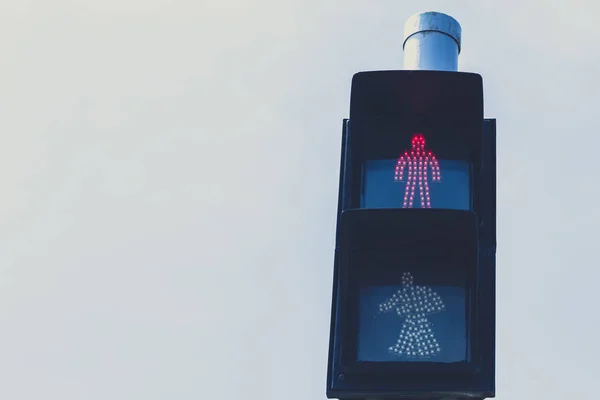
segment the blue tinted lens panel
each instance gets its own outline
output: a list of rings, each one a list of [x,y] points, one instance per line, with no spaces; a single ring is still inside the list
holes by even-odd
[[[386,159],[384,160],[370,160],[365,163],[361,201],[361,208],[439,208],[463,210],[470,210],[471,202],[470,166],[468,162],[455,160],[439,160],[420,169],[416,166],[409,169],[410,165],[404,165],[396,159]]]
[[[429,275],[424,269],[417,272],[397,271],[395,282],[364,286],[360,289],[358,342],[357,357],[359,361],[384,362],[388,361],[405,362],[432,362],[445,363],[469,361],[469,345],[466,277],[458,270],[447,271],[446,275],[436,271],[436,280],[427,279]]]

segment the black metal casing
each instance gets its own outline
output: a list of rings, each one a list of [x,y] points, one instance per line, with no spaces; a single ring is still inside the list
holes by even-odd
[[[496,234],[496,143],[495,119],[483,119],[483,88],[481,76],[470,73],[432,71],[377,71],[357,73],[352,82],[350,117],[343,125],[330,340],[327,382],[327,397],[343,399],[364,398],[400,399],[405,398],[485,398],[495,396],[495,268]],[[465,306],[468,317],[469,358],[463,362],[370,362],[357,359],[359,288],[366,284],[378,285],[397,278],[397,270],[408,264],[428,269],[428,279],[433,281],[460,273],[467,285]],[[371,159],[398,157],[398,152],[414,132],[424,133],[440,159],[466,160],[472,166],[470,210],[394,208],[377,209],[361,208],[365,161]]]

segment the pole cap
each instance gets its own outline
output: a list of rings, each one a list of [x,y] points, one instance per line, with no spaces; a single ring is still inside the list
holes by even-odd
[[[439,32],[450,36],[458,44],[458,51],[460,54],[461,46],[461,41],[462,29],[459,23],[452,17],[446,14],[437,12],[422,12],[413,15],[407,20],[404,26],[404,36],[403,49],[408,39],[415,34],[422,32]]]

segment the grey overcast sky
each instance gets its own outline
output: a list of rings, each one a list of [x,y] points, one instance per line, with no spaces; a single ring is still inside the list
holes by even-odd
[[[497,399],[581,399],[594,394],[599,369],[598,248],[600,217],[599,161],[600,47],[600,8],[595,1],[479,1],[92,0],[0,0],[0,398],[80,400],[182,399],[324,400],[341,122],[348,115],[350,76],[361,70],[402,68],[402,24],[414,12],[435,10],[453,15],[464,27],[460,69],[484,75],[486,116],[498,118],[498,214]]]

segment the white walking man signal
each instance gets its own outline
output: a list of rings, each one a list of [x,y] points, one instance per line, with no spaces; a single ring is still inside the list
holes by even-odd
[[[444,311],[445,307],[440,296],[429,288],[414,285],[411,273],[404,273],[402,277],[402,287],[390,298],[385,302],[379,305],[379,312],[395,311],[399,317],[405,317],[397,343],[388,348],[389,352],[398,356],[414,358],[430,358],[442,352],[426,315]]]

